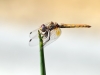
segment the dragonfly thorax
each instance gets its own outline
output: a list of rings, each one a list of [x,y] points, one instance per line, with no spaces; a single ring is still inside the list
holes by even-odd
[[[51,22],[49,26],[48,27],[50,31],[54,29],[59,28],[59,27],[58,23]]]

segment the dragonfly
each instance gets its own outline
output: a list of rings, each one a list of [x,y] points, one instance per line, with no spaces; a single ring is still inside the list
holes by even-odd
[[[92,26],[85,24],[64,24],[66,23],[59,24],[56,22],[50,22],[43,24],[38,28],[30,32],[29,37],[32,39],[29,40],[29,44],[30,46],[34,46],[38,45],[39,41],[38,36],[38,29],[40,31],[41,35],[43,38],[43,46],[46,46],[50,44],[59,38],[61,34],[61,28],[89,28]]]

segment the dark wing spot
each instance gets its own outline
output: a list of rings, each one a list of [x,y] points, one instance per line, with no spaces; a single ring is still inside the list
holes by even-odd
[[[29,33],[32,34],[32,32]]]
[[[33,40],[31,39],[28,41],[31,42]]]

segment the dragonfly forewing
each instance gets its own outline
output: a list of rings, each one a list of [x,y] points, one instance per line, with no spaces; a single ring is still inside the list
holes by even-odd
[[[38,33],[37,35],[38,31],[39,28],[36,29],[30,32],[29,36],[32,40],[32,38],[37,39],[38,39]]]

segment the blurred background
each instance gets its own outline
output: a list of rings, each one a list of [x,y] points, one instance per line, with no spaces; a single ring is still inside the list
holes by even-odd
[[[56,41],[45,48],[45,57],[46,69],[47,75],[100,75],[100,1],[98,0],[48,0],[0,0],[0,75],[40,75],[39,48],[38,46],[34,47],[30,47],[29,44],[29,33],[33,30],[39,27],[41,24],[46,23],[52,21],[60,23],[84,24],[88,24],[92,26],[91,28],[79,28],[73,29],[75,28],[69,29],[62,29],[62,33],[60,37]]]

